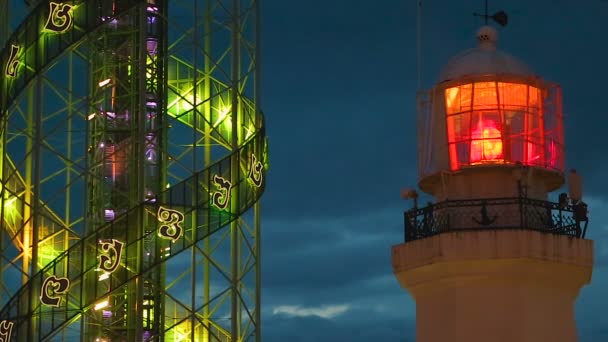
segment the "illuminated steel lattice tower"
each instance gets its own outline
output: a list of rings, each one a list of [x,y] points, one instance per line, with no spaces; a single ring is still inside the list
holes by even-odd
[[[0,341],[260,341],[260,197],[264,190],[267,154],[263,115],[259,106],[259,0],[78,0],[74,1],[30,1],[28,13],[17,28],[2,27],[4,47],[0,56],[0,160],[1,178],[0,207]]]
[[[573,170],[569,178],[570,193],[560,193],[558,202],[548,202],[549,193],[558,189],[565,183],[564,166],[563,124],[560,87],[533,74],[528,67],[513,57],[496,49],[497,33],[493,28],[484,25],[477,34],[479,46],[456,56],[446,66],[437,85],[429,91],[421,94],[419,105],[419,187],[437,201],[423,208],[414,207],[404,213],[405,243],[392,247],[393,270],[402,287],[408,290],[416,302],[416,341],[575,341],[577,337],[573,305],[580,288],[590,281],[593,261],[593,241],[584,239],[588,222],[586,205],[581,199],[580,180]],[[416,190],[403,192],[404,198],[418,199]]]

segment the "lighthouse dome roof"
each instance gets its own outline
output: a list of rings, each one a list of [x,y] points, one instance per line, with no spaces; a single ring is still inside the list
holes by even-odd
[[[440,82],[455,80],[463,77],[470,76],[498,74],[506,74],[518,76],[532,76],[533,72],[527,65],[516,58],[504,52],[497,50],[496,46],[498,35],[495,29],[489,26],[483,26],[478,30],[477,35],[478,47],[466,50],[455,56],[449,61],[440,74]]]

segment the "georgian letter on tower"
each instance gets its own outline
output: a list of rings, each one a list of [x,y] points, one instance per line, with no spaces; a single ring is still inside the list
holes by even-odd
[[[71,12],[73,7],[69,4],[61,3],[49,2],[49,13],[45,27],[45,30],[52,31],[52,32],[61,33],[65,32],[71,28],[73,21],[73,17]]]
[[[42,304],[49,306],[58,307],[61,300],[60,295],[64,295],[68,291],[70,284],[69,278],[58,278],[54,275],[51,276],[46,278],[42,285],[41,290],[40,299]]]
[[[157,220],[161,223],[158,234],[161,238],[168,239],[174,241],[180,238],[182,234],[183,230],[180,225],[184,220],[185,217],[184,214],[176,210],[170,209],[165,208],[161,206],[158,210],[157,215]]]
[[[19,46],[13,45],[12,44],[10,55],[5,68],[5,75],[8,77],[14,78],[16,76],[17,70],[19,64],[18,55],[20,50]]]
[[[256,160],[257,159],[253,153],[251,155],[250,168],[248,176],[249,178],[256,187],[260,187],[262,184],[263,179],[262,170],[263,166],[261,162]]]
[[[4,320],[0,322],[0,342],[11,342],[12,329],[14,324],[15,323],[8,321]]]
[[[124,243],[117,240],[113,239],[109,242],[100,242],[102,252],[99,256],[99,268],[109,274],[115,271],[120,264]]]
[[[220,176],[214,174],[214,183],[219,187],[219,191],[214,193],[212,199],[215,206],[222,210],[226,208],[229,202],[230,192],[232,186],[231,182]]]

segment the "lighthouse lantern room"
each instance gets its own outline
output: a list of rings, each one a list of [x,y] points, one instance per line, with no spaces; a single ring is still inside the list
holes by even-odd
[[[563,137],[561,97],[561,88],[556,84],[545,81],[533,74],[528,67],[515,58],[496,49],[497,33],[491,26],[484,26],[477,32],[478,48],[468,50],[453,58],[441,73],[439,85],[419,97],[419,113],[420,179],[421,190],[436,194],[435,187],[441,183],[441,174],[472,168],[504,166],[521,167],[532,167],[545,176],[546,180],[543,192],[554,190],[563,184],[564,161],[563,156]]]

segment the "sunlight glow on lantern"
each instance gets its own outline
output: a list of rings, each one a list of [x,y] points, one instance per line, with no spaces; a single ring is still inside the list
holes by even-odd
[[[544,88],[529,84],[497,81],[481,81],[465,83],[443,89],[444,113],[446,132],[449,168],[454,171],[467,166],[494,164],[520,164],[553,169],[562,167],[563,141],[560,88]],[[546,97],[552,94],[553,98]],[[551,104],[547,108],[546,103]]]

